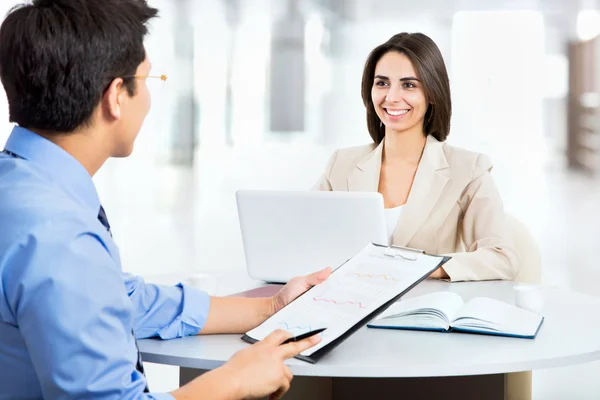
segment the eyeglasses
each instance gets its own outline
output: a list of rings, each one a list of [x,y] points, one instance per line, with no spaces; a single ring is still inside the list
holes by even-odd
[[[123,79],[140,79],[145,81],[148,88],[152,94],[158,95],[162,94],[166,85],[167,77],[166,73],[161,75],[128,75],[120,77]]]
[[[134,75],[122,76],[122,78],[144,79],[150,78],[154,78],[159,79],[164,82],[167,80],[167,75],[163,74],[164,75],[145,75],[147,76],[141,75]]]
[[[167,78],[166,73],[161,75],[126,75],[115,77],[110,79],[111,81],[117,78],[126,79],[142,79],[147,82],[156,82],[156,84],[149,85],[149,89],[153,92],[159,92],[159,93],[163,91],[166,84]],[[104,94],[110,86],[110,81],[105,88],[103,92]],[[150,81],[147,79],[151,77]]]

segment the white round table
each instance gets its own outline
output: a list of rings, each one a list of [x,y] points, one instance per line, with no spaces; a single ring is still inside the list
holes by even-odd
[[[408,378],[474,376],[497,376],[495,384],[488,382],[484,384],[493,392],[501,391],[506,373],[563,366],[600,360],[600,299],[559,289],[537,286],[544,300],[542,315],[546,318],[535,340],[469,334],[388,330],[362,328],[314,365],[295,359],[288,361],[296,377],[354,378]],[[182,376],[187,375],[188,380],[199,372],[194,369],[209,370],[220,366],[236,352],[249,345],[240,339],[241,335],[215,335],[190,337],[168,341],[150,339],[140,341],[139,345],[144,361],[178,366],[182,367]],[[514,304],[515,293],[512,282],[489,282],[451,283],[436,281],[425,281],[412,290],[406,297],[412,297],[436,291],[448,290],[460,294],[464,300],[479,296],[489,297]],[[220,293],[229,293],[227,284],[220,283]],[[256,282],[248,282],[247,288],[257,286]]]

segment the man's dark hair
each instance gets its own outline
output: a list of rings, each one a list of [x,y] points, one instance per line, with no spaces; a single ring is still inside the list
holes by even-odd
[[[8,14],[0,27],[0,79],[8,97],[10,120],[25,128],[62,133],[69,133],[90,122],[92,114],[112,80],[118,77],[132,76],[146,57],[143,41],[148,31],[147,22],[157,15],[157,10],[148,6],[146,0],[36,0],[31,3],[14,7]],[[130,96],[135,94],[137,80],[125,77],[124,84]]]
[[[367,112],[367,125],[370,135],[375,143],[380,143],[385,135],[385,128],[377,115],[371,96],[371,92],[374,80],[376,65],[383,56],[389,52],[395,52],[406,55],[412,63],[423,84],[426,98],[430,103],[424,117],[424,132],[426,136],[431,135],[440,141],[445,141],[449,134],[452,109],[449,79],[442,55],[438,47],[432,39],[421,33],[400,33],[393,36],[386,42],[376,47],[370,54],[365,64],[362,80],[361,89],[362,98]]]

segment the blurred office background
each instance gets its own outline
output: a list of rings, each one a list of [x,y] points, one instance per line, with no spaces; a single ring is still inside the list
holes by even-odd
[[[441,48],[451,76],[454,112],[449,142],[489,154],[494,162],[493,175],[501,191],[506,209],[528,224],[539,243],[543,261],[543,283],[598,296],[600,269],[596,254],[600,244],[600,110],[600,0],[150,0],[162,13],[154,22],[146,44],[155,74],[169,74],[167,84],[153,87],[153,108],[141,133],[134,156],[123,160],[110,160],[95,179],[122,253],[124,269],[153,281],[172,283],[203,272],[245,268],[234,194],[238,188],[309,189],[318,179],[332,150],[369,142],[359,88],[363,64],[370,50],[400,31],[420,31],[432,37]],[[534,399],[596,399],[600,394],[600,362],[580,366],[533,372]],[[150,379],[154,390],[170,390],[178,384],[176,368],[150,366]],[[0,91],[0,140],[3,144],[11,129],[4,92]],[[19,1],[0,0],[1,14]]]

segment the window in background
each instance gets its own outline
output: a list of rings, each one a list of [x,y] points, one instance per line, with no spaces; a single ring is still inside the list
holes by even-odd
[[[600,11],[594,10],[583,10],[578,13],[577,18],[576,27],[577,35],[579,39],[584,41],[592,39],[600,34]]]
[[[227,22],[225,4],[219,0],[204,0],[197,3],[197,9],[194,13],[193,19],[194,23],[194,91],[197,104],[197,127],[199,134],[200,149],[205,148],[215,149],[222,148],[225,144],[226,101],[228,57],[228,44],[233,34]]]
[[[535,11],[504,11],[500,12],[459,12],[454,15],[452,34],[452,65],[451,86],[453,97],[453,109],[452,132],[449,138],[451,143],[487,154],[492,160],[494,167],[492,174],[507,207],[511,211],[511,204],[520,204],[519,211],[523,211],[523,193],[527,193],[530,198],[544,192],[547,181],[542,173],[548,154],[548,143],[543,134],[543,106],[545,91],[545,29],[542,13]],[[539,205],[530,212],[541,211]]]
[[[568,78],[568,57],[564,54],[547,54],[544,61],[545,65],[544,70],[544,75],[543,96],[547,99],[562,99],[566,97],[568,93],[568,87],[569,83]]]
[[[321,111],[323,98],[331,91],[332,85],[332,81],[334,78],[331,61],[326,52],[326,48],[329,38],[329,33],[325,23],[324,16],[316,12],[311,12],[306,19],[305,31],[306,83],[305,115],[306,131],[303,135],[305,139],[314,141],[318,136],[321,126],[322,118]]]
[[[231,131],[234,145],[257,144],[263,140],[264,133],[267,129],[266,110],[267,105],[266,98],[267,79],[271,34],[271,17],[268,4],[263,1],[241,2],[240,22],[232,38],[235,44],[233,51],[231,85],[232,94],[231,115]],[[286,91],[286,81],[272,82],[281,90]]]
[[[468,12],[455,13],[452,32],[452,70],[451,83],[453,95],[453,133],[450,137],[464,146],[483,151],[499,160],[510,158],[513,166],[521,161],[539,165],[545,155],[542,139],[542,101],[545,94],[544,83],[544,64],[546,60],[544,55],[545,35],[543,16],[537,11]]]

